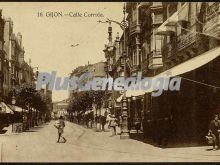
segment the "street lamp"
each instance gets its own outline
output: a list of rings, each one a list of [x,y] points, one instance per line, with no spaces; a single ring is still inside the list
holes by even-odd
[[[120,139],[127,139],[129,138],[128,123],[128,110],[127,105],[126,92],[125,88],[123,88],[123,92],[122,105],[122,117],[121,132]],[[126,46],[126,33],[125,35],[126,30],[128,27],[128,22],[126,21],[125,14],[125,4],[124,2],[123,11],[123,15],[124,15],[123,19],[121,23],[113,20],[107,19],[108,20],[104,22],[100,21],[97,22],[101,23],[115,23],[120,26],[123,31],[124,36],[123,47],[123,52],[122,57],[124,61],[124,78],[126,78],[126,61],[127,57]]]
[[[13,95],[11,99],[12,99],[11,101],[14,111],[15,109],[16,99],[14,95],[14,94],[15,93],[13,89]],[[12,132],[14,132],[14,129],[13,126],[14,128],[13,123],[15,121],[12,121]]]

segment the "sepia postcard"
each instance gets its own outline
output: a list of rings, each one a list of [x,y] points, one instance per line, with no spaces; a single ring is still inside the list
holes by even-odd
[[[146,162],[220,162],[220,2],[142,2],[0,2],[0,162]]]

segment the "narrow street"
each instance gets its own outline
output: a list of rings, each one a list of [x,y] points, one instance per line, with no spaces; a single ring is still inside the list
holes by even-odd
[[[94,131],[72,123],[67,122],[64,135],[67,139],[67,143],[56,143],[57,137],[57,133],[52,121],[48,124],[34,128],[28,132],[18,134],[4,135],[0,136],[1,144],[1,161],[4,162],[93,162],[121,162],[125,161],[134,162],[163,162],[167,161],[171,162],[180,161],[220,161],[220,151],[206,151],[211,147],[198,147],[176,148],[162,149],[132,139],[124,140],[119,140],[120,136],[110,137],[111,132],[94,132]]]

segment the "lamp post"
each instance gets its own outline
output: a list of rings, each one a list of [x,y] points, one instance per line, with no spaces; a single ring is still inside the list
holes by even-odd
[[[124,87],[124,92],[122,102],[122,119],[121,130],[120,139],[125,139],[129,138],[128,123],[128,110],[127,106],[126,91]],[[125,6],[124,4],[123,11],[124,17],[122,23],[120,24],[122,24],[121,28],[122,26],[124,37],[123,50],[124,66],[124,78],[126,78],[126,60],[127,56],[126,47],[126,36],[125,31],[128,26],[128,25],[125,18]]]
[[[127,106],[126,91],[124,87],[123,91],[122,106],[122,117],[121,132],[120,139],[127,139],[129,138],[128,123],[128,110]],[[122,57],[124,61],[124,78],[126,78],[126,61],[127,57],[126,46],[126,30],[128,27],[128,22],[126,21],[125,14],[126,10],[125,9],[125,4],[124,2],[123,11],[123,15],[124,15],[123,19],[121,23],[113,20],[107,19],[108,20],[104,22],[100,21],[97,22],[101,23],[115,23],[120,26],[123,31],[124,38],[123,41],[123,52]]]
[[[11,102],[14,110],[15,110],[15,106],[16,102],[15,96],[14,92],[15,94],[14,87],[13,89],[12,102]],[[14,132],[14,129],[13,124],[14,120],[12,120],[12,132]]]

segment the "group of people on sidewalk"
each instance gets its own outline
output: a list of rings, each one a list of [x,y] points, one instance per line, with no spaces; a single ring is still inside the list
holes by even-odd
[[[208,135],[206,137],[208,141],[209,145],[211,143],[213,146],[213,150],[220,149],[220,135],[219,137],[220,131],[220,117],[217,113],[216,115],[215,113],[214,118],[215,119],[211,120],[209,127]]]
[[[93,128],[94,123],[99,124],[100,126],[100,131],[105,131],[107,126],[107,128],[112,130],[112,135],[110,136],[113,136],[117,134],[116,131],[116,127],[119,126],[120,126],[120,119],[117,119],[116,116],[110,113],[108,108],[103,110],[102,111],[100,115],[94,115],[93,111],[88,111],[88,112],[84,114],[83,118],[83,122],[86,126],[88,128]]]

